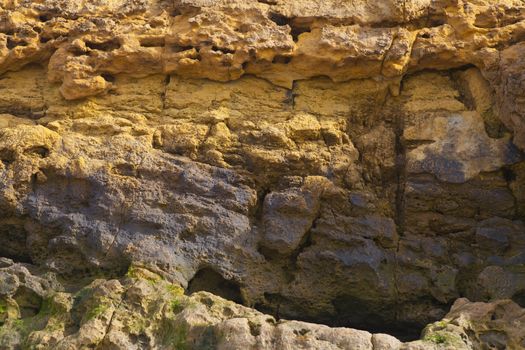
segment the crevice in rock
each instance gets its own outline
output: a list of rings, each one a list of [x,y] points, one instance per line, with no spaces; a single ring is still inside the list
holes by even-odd
[[[395,128],[395,133],[396,175],[397,188],[395,198],[395,215],[394,220],[397,226],[399,235],[403,237],[404,231],[404,223],[405,201],[406,171],[406,145],[403,137],[405,120],[404,113],[399,113],[394,116]]]
[[[200,291],[205,291],[222,297],[240,304],[243,304],[243,302],[240,285],[234,281],[224,278],[221,274],[210,268],[206,267],[199,270],[191,280],[189,281],[186,293],[189,294]]]
[[[112,51],[120,48],[120,42],[116,39],[113,39],[101,42],[87,41],[85,43],[86,47],[87,47],[92,50],[106,51]]]
[[[507,165],[500,169],[502,178],[506,183],[509,194],[511,194],[514,202],[513,209],[514,207],[514,219],[520,220],[520,208],[519,201],[514,192],[512,186],[512,182],[517,181],[517,175],[512,165]],[[525,156],[522,155],[523,159],[525,159]]]
[[[260,3],[261,3],[269,5],[275,5],[277,4],[277,0],[256,0]]]
[[[291,29],[290,33],[294,42],[297,42],[300,34],[311,31],[310,24],[308,20],[301,21],[295,18],[290,18],[278,13],[274,12],[270,12],[268,18],[279,26],[283,26],[288,25]]]
[[[7,48],[11,50],[12,49],[19,46],[27,46],[28,44],[28,43],[22,40],[13,38],[14,37],[8,37],[7,40]]]
[[[290,107],[292,110],[295,109],[295,99],[297,95],[296,94],[294,91],[296,90],[296,81],[293,81],[292,86],[292,88],[287,90],[286,93],[286,97],[284,101],[283,102],[286,106]]]
[[[235,54],[235,50],[233,50],[223,47],[212,46],[211,50],[217,52],[224,54]]]
[[[166,108],[166,98],[168,89],[171,79],[171,75],[167,74],[163,82],[163,88],[161,94],[162,110],[165,110]],[[159,148],[157,147],[156,147],[154,144],[154,148]]]

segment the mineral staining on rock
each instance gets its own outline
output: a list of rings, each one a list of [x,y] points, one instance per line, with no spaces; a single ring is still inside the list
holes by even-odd
[[[7,346],[130,348],[236,348],[395,349],[525,347],[524,334],[512,324],[522,319],[525,302],[525,141],[524,69],[525,5],[520,1],[211,1],[24,1],[0,0],[0,256],[6,257],[0,279],[0,344]],[[403,343],[380,332],[415,340],[426,325],[420,341]],[[214,292],[181,296],[178,290]],[[324,323],[335,328],[302,322]],[[278,318],[299,320],[277,322]]]

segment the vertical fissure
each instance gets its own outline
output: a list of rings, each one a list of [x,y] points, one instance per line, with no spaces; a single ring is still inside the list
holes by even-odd
[[[397,113],[394,119],[395,123],[395,150],[396,158],[395,162],[396,170],[396,179],[397,185],[395,197],[395,208],[394,219],[399,237],[397,241],[394,262],[394,267],[393,278],[395,298],[395,319],[400,319],[400,306],[398,282],[400,240],[401,240],[405,233],[405,198],[406,176],[406,146],[403,137],[405,125],[405,117],[404,113]]]

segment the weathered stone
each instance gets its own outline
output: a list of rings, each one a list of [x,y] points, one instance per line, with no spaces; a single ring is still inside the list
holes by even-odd
[[[422,349],[519,346],[518,333],[503,334],[494,324],[483,338],[452,328],[417,342],[400,344],[394,338],[340,327],[353,327],[415,340],[423,327],[444,317],[450,305],[461,295],[478,302],[504,298],[525,304],[525,248],[524,69],[525,8],[521,0],[432,1],[319,1],[249,0],[29,1],[0,0],[0,258],[0,311],[0,321],[14,326],[34,322],[35,332],[4,332],[1,345],[26,343],[45,348],[248,348],[374,349],[378,347]],[[140,282],[119,278],[130,265],[146,267],[194,294],[179,301],[196,303],[169,312],[157,284],[161,277],[142,269]],[[52,305],[64,316],[45,326],[40,313],[53,289]],[[88,285],[94,274],[102,278],[85,288],[94,295],[73,295],[74,284]],[[198,291],[208,291],[265,312],[276,318],[216,298]]]

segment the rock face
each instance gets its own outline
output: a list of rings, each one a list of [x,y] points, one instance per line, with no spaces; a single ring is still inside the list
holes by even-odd
[[[523,311],[525,296],[525,5],[521,0],[436,0],[386,1],[184,0],[46,1],[0,0],[0,256],[6,258],[0,267],[0,344],[5,347],[132,349],[162,348],[229,349],[345,349],[524,348]],[[122,277],[131,266],[141,266],[141,276]],[[130,325],[132,318],[152,323]]]
[[[183,294],[183,288],[168,282],[158,275],[138,267],[131,267],[123,279],[96,279],[75,293],[68,292],[66,287],[56,282],[54,274],[41,275],[34,267],[2,259],[1,278],[14,280],[3,308],[9,316],[0,330],[0,344],[1,348],[36,347],[50,349],[200,349],[238,350],[253,349],[320,349],[399,350],[480,349],[485,347],[518,349],[525,347],[525,330],[521,325],[525,320],[525,311],[509,299],[491,303],[473,303],[465,299],[458,299],[444,319],[428,326],[423,332],[422,340],[404,343],[389,335],[345,328],[337,328],[297,321],[280,320],[205,292],[197,292],[188,297]],[[16,315],[25,314],[23,320],[13,320]]]

